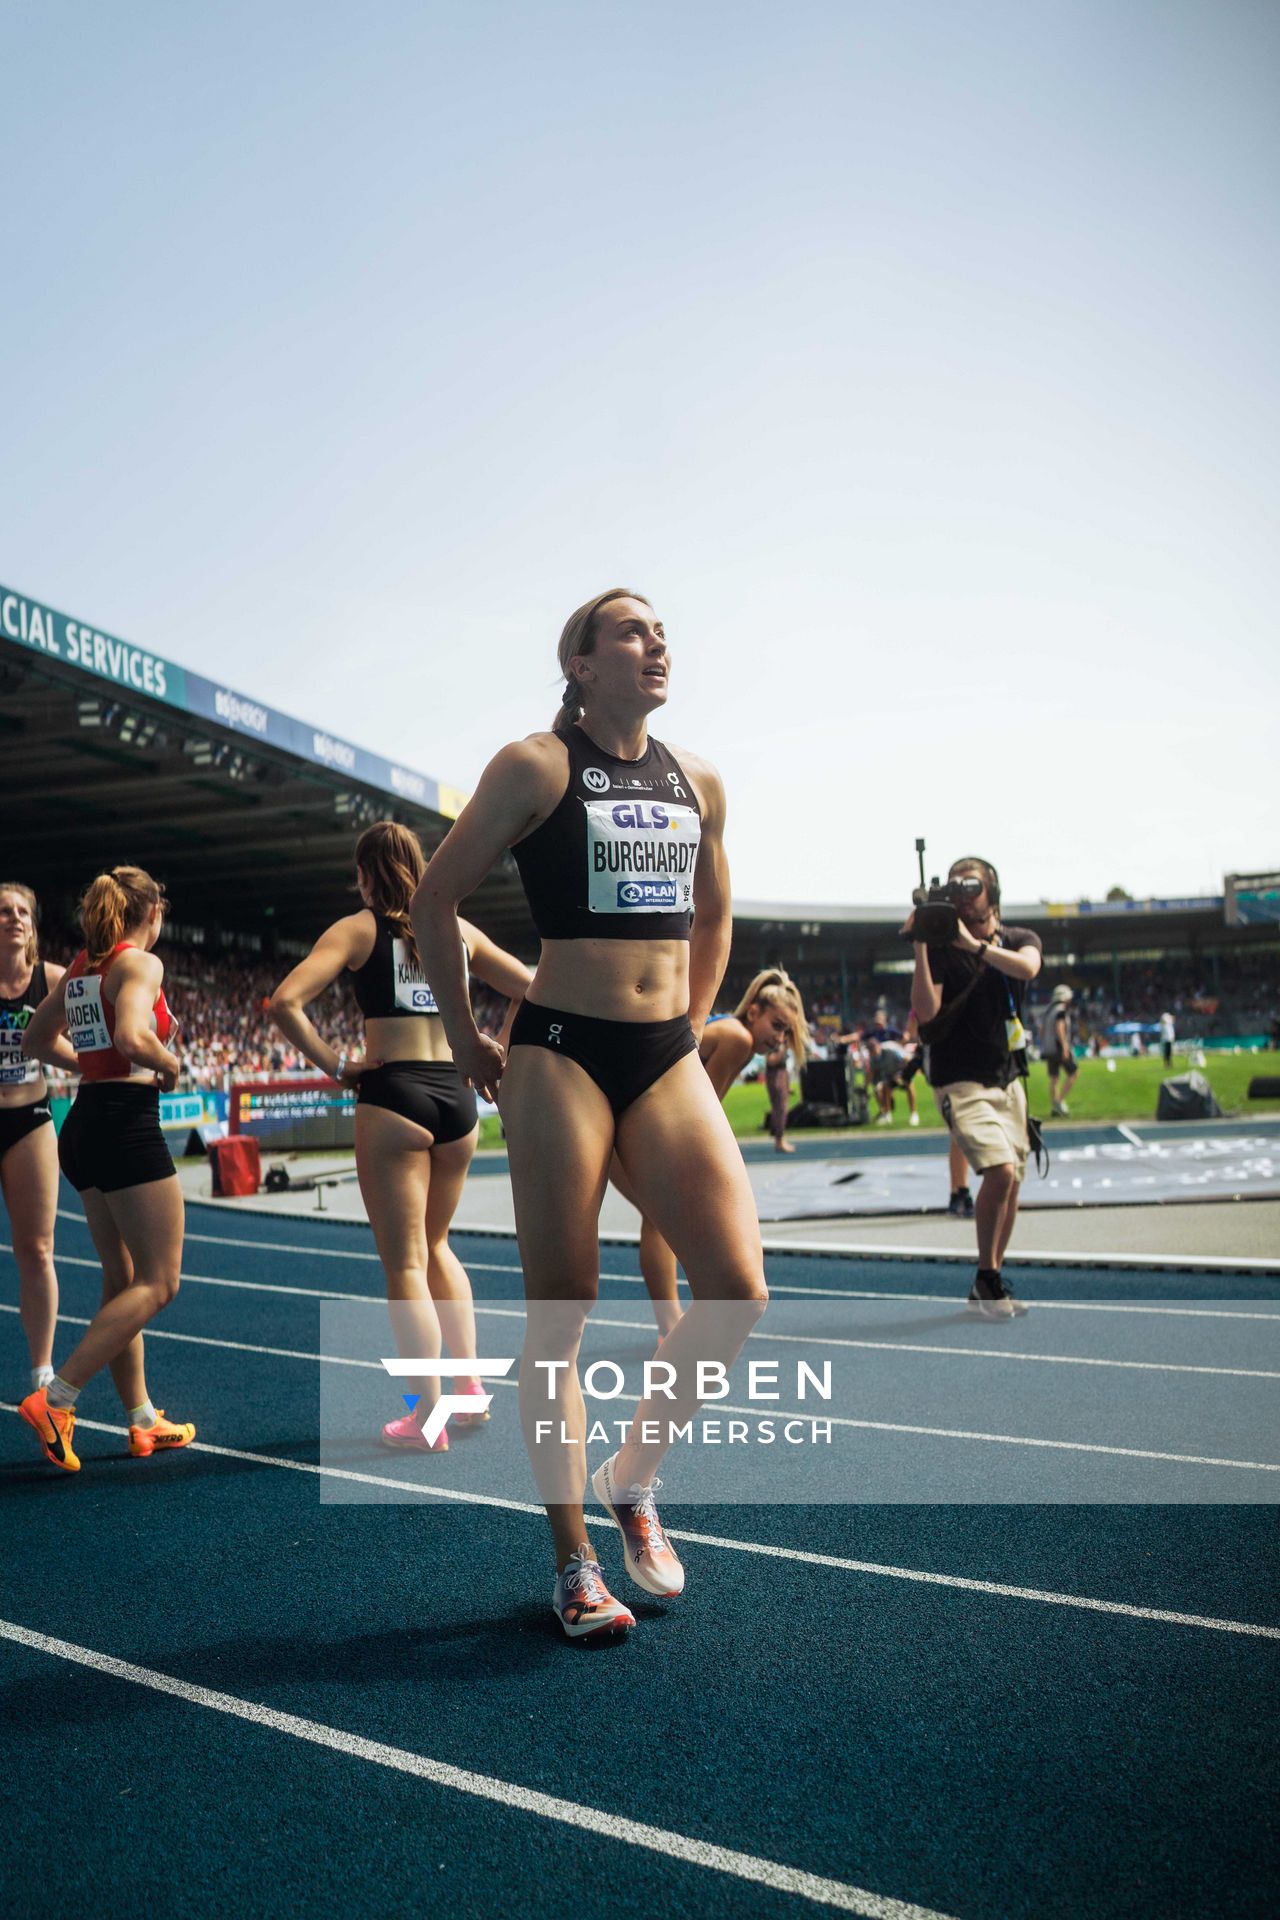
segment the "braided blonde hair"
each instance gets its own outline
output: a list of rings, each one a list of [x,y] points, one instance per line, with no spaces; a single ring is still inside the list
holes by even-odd
[[[567,677],[560,707],[552,721],[552,732],[566,735],[586,711],[581,685],[571,671],[571,660],[577,656],[589,656],[594,649],[596,617],[602,608],[613,601],[624,598],[635,599],[647,606],[653,606],[645,596],[627,588],[616,588],[607,591],[577,609],[566,622],[560,637],[557,656],[560,670]]]

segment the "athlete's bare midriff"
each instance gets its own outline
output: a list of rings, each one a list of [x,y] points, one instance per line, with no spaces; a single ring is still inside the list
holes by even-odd
[[[365,1049],[367,1058],[385,1063],[406,1062],[450,1063],[452,1056],[442,1020],[437,1016],[427,1015],[408,1018],[370,1016],[365,1019]]]
[[[43,1076],[38,1080],[0,1086],[0,1111],[17,1110],[27,1106],[37,1104],[48,1097],[49,1087]]]
[[[597,1019],[659,1023],[689,1011],[689,944],[684,940],[543,940],[539,962],[527,998],[532,1003]]]

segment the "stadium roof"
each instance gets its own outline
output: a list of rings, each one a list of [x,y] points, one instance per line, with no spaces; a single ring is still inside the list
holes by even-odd
[[[1039,933],[1050,956],[1071,952],[1080,957],[1209,946],[1241,947],[1275,941],[1276,925],[1236,929],[1227,927],[1222,894],[1166,899],[1060,902],[1003,902],[1002,915],[1007,924],[1026,926]],[[775,954],[795,956],[799,949],[810,963],[832,962],[842,953],[852,958],[909,959],[910,948],[897,937],[908,907],[907,898],[894,905],[734,901],[735,936],[740,947],[753,949],[763,965]]]
[[[430,852],[466,797],[425,773],[399,765],[7,587],[0,586],[0,783],[10,876],[30,882],[47,910],[66,914],[80,889],[101,868],[130,861],[153,871],[170,892],[175,923],[260,932],[268,919],[282,936],[310,937],[350,899],[354,837],[371,819],[392,816],[416,828]],[[512,863],[507,860],[470,904],[495,935],[528,950],[533,933]]]
[[[68,919],[76,896],[96,870],[127,861],[145,866],[167,885],[176,925],[307,940],[350,903],[354,838],[369,820],[390,815],[414,827],[430,853],[466,797],[430,775],[402,766],[0,585],[0,799],[6,831],[6,875],[33,885],[46,912]],[[1222,895],[1172,900],[1006,904],[1006,920],[1035,927],[1053,953],[1181,947],[1221,938],[1225,926]],[[889,959],[906,952],[896,937],[906,906],[738,901],[735,906],[736,962],[748,955],[837,963],[840,956]],[[466,908],[494,937],[529,958],[538,946],[512,860],[507,856]],[[1231,946],[1275,941],[1275,923],[1228,932]]]

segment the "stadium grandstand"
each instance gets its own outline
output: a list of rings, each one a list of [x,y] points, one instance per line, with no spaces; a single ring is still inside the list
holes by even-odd
[[[74,904],[86,880],[102,867],[134,860],[161,878],[173,903],[165,946],[176,983],[198,986],[199,1026],[185,1035],[190,1075],[207,1084],[222,1070],[287,1071],[294,1063],[265,1019],[265,999],[283,969],[351,899],[354,839],[369,821],[390,816],[415,828],[430,853],[466,799],[438,777],[407,768],[11,588],[0,586],[0,780],[10,857],[41,900],[45,948],[62,958],[75,946]],[[1228,875],[1220,895],[1173,899],[1006,903],[1006,919],[1038,931],[1046,949],[1045,979],[1072,983],[1086,1022],[1153,1021],[1167,1006],[1178,1015],[1180,1033],[1208,1038],[1272,1034],[1280,1001],[1280,881],[1273,875]],[[733,954],[720,1005],[729,1007],[758,967],[781,963],[800,984],[820,1032],[847,1031],[883,1004],[905,1013],[911,957],[898,932],[906,908],[887,905],[738,902],[735,912]],[[503,944],[531,959],[538,943],[509,857],[468,904],[467,913]],[[339,1034],[357,1033],[353,1002],[339,990],[327,1015]]]

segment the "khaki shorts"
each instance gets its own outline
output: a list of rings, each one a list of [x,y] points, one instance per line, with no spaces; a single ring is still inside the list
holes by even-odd
[[[1018,1182],[1024,1179],[1029,1148],[1028,1113],[1023,1079],[1015,1078],[1006,1089],[985,1086],[975,1082],[958,1082],[934,1089],[937,1104],[951,1133],[974,1173],[983,1173],[999,1166],[1013,1164]]]

